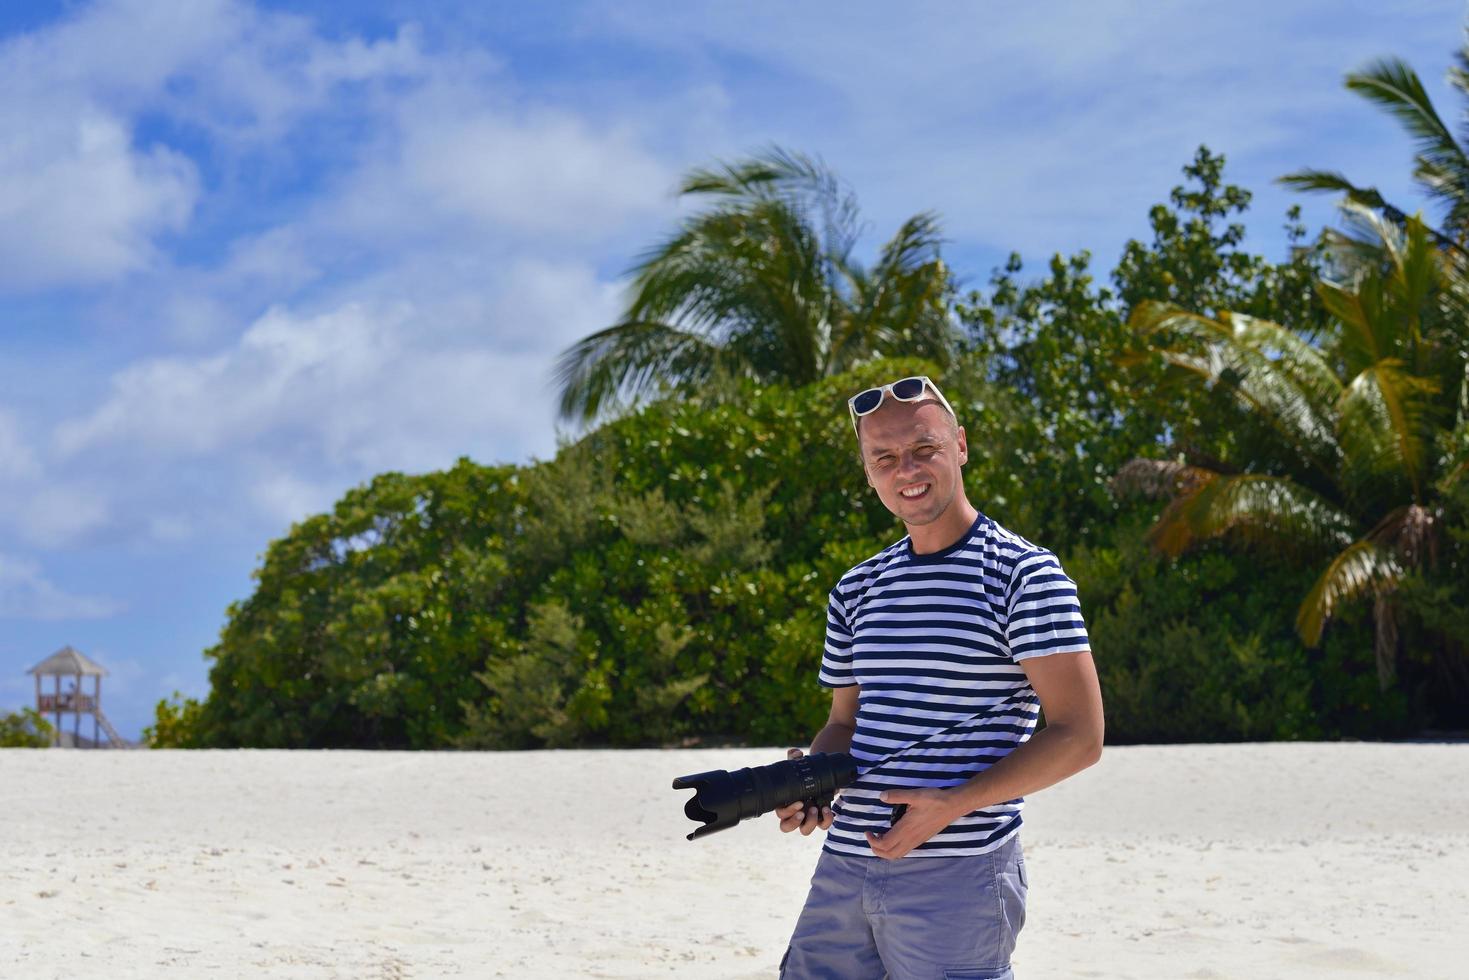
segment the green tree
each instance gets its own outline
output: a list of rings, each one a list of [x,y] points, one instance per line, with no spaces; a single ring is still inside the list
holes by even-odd
[[[0,748],[37,748],[46,747],[51,744],[54,731],[53,726],[32,708],[24,708],[17,712],[0,713]]]
[[[855,199],[824,166],[801,155],[774,149],[760,157],[690,172],[679,188],[680,194],[713,203],[686,221],[678,233],[646,253],[632,270],[631,300],[616,324],[578,341],[561,355],[557,367],[563,417],[589,421],[623,403],[670,392],[716,397],[740,378],[799,386],[845,371],[875,356],[899,354],[947,364],[955,339],[948,308],[949,272],[941,257],[937,218],[924,212],[906,220],[869,269],[852,256],[861,229]]]
[[[155,707],[155,723],[142,729],[142,742],[150,748],[200,748],[201,718],[202,704],[197,699],[184,697],[177,689],[170,698],[160,700]]]
[[[1010,403],[1002,414],[1017,424],[1034,419],[1033,431],[1013,434],[1019,445],[1013,462],[1020,485],[985,503],[1020,529],[1058,547],[1075,547],[1106,536],[1125,505],[1113,493],[1111,478],[1131,457],[1154,454],[1170,440],[1216,456],[1227,452],[1236,438],[1228,410],[1207,394],[1174,386],[1153,364],[1118,357],[1135,346],[1135,331],[1127,321],[1137,304],[1156,298],[1198,311],[1233,310],[1271,318],[1310,333],[1320,331],[1325,311],[1312,292],[1321,257],[1318,250],[1300,245],[1305,233],[1293,208],[1287,225],[1293,247],[1289,261],[1277,264],[1245,250],[1243,216],[1252,198],[1248,190],[1224,180],[1225,158],[1202,146],[1182,169],[1185,180],[1149,212],[1152,239],[1128,241],[1110,278],[1094,275],[1089,252],[1053,256],[1043,277],[1024,284],[1018,254],[992,276],[988,290],[972,292],[957,308],[971,356],[958,369],[978,372],[987,383],[988,397]]]
[[[1384,221],[1375,225],[1386,267],[1368,270],[1351,286],[1323,281],[1319,291],[1339,330],[1321,349],[1279,323],[1229,311],[1212,318],[1165,303],[1140,304],[1131,323],[1154,343],[1154,352],[1180,375],[1229,397],[1240,409],[1240,423],[1276,450],[1257,458],[1212,459],[1186,452],[1174,460],[1136,460],[1123,469],[1124,482],[1172,497],[1150,535],[1165,553],[1178,555],[1198,542],[1231,533],[1275,549],[1320,554],[1327,560],[1297,610],[1296,627],[1308,646],[1319,644],[1325,623],[1346,603],[1365,597],[1372,601],[1378,678],[1383,690],[1394,684],[1398,662],[1400,605],[1395,592],[1407,573],[1435,560],[1442,512],[1435,483],[1444,460],[1434,449],[1439,434],[1454,427],[1466,380],[1460,349],[1448,342],[1455,334],[1433,326],[1452,266],[1433,244],[1424,224],[1411,217],[1402,232]]]
[[[913,373],[935,374],[971,436],[967,492],[987,515],[1057,551],[1080,587],[1109,704],[1109,737],[1116,741],[1382,735],[1412,723],[1409,695],[1377,691],[1367,611],[1343,604],[1318,650],[1296,637],[1292,614],[1320,571],[1289,556],[1265,556],[1219,537],[1177,556],[1157,555],[1142,540],[1157,505],[1114,494],[1109,481],[1123,462],[1176,443],[1192,446],[1190,460],[1248,460],[1256,472],[1289,473],[1299,454],[1237,406],[1226,384],[1175,389],[1165,364],[1119,364],[1113,354],[1133,342],[1126,315],[1149,294],[1202,302],[1211,316],[1243,308],[1335,349],[1337,326],[1310,287],[1317,253],[1305,249],[1280,266],[1244,253],[1235,226],[1249,195],[1222,180],[1222,159],[1202,151],[1171,201],[1153,210],[1153,239],[1130,244],[1112,277],[1093,276],[1086,255],[1056,259],[1042,280],[1023,284],[1014,264],[963,309],[969,347],[944,364],[914,359],[873,360],[798,387],[735,377],[710,404],[684,397],[653,399],[560,447],[552,459],[515,467],[461,463],[439,474],[383,474],[269,544],[251,596],[234,605],[211,658],[211,693],[202,703],[161,703],[155,744],[503,748],[569,745],[777,744],[808,737],[826,715],[830,694],[816,685],[827,593],[841,573],[904,533],[865,485],[843,402],[854,390]],[[1405,574],[1398,600],[1421,621],[1460,631],[1459,584]],[[1432,472],[1451,473],[1466,448],[1444,435]],[[1445,543],[1441,568],[1463,568],[1462,549]],[[1450,514],[1446,542],[1467,522]]]
[[[219,643],[209,651],[211,692],[198,713],[199,743],[205,746],[419,748],[447,744],[460,725],[459,701],[476,693],[473,671],[483,664],[484,650],[500,642],[509,613],[502,604],[513,590],[506,577],[505,536],[515,532],[515,509],[524,501],[525,481],[514,467],[481,467],[464,460],[450,470],[414,477],[389,472],[346,494],[330,513],[312,516],[268,547],[252,596],[231,606]]]

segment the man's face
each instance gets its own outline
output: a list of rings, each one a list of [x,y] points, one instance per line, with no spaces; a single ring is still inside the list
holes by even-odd
[[[888,398],[875,412],[859,419],[860,446],[867,479],[885,506],[908,526],[921,526],[931,523],[944,514],[963,485],[961,468],[967,461],[966,434],[935,399],[906,403]]]

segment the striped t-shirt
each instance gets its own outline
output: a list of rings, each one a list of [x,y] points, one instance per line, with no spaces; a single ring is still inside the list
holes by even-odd
[[[937,553],[915,554],[907,537],[846,572],[830,595],[826,644],[819,679],[827,687],[861,686],[852,752],[860,775],[839,797],[824,848],[837,853],[873,856],[863,832],[887,830],[893,808],[877,799],[884,789],[957,786],[1012,751],[1033,733],[1040,707],[1019,661],[1032,657],[1090,649],[1075,587],[1052,553],[1010,532],[981,514],[959,542]],[[1020,830],[1023,800],[1018,798],[962,816],[908,854],[923,857],[967,856],[994,850]]]

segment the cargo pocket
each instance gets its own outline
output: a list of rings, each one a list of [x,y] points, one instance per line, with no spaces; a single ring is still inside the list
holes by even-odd
[[[1013,953],[1019,934],[1025,924],[1028,883],[1023,857],[1019,857],[1014,863],[1000,869],[996,876],[996,884],[999,900],[1001,953],[1007,963]]]

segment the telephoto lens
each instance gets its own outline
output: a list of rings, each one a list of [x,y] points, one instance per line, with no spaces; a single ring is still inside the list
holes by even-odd
[[[836,790],[853,783],[857,776],[857,765],[848,753],[815,753],[765,766],[729,771],[719,770],[679,777],[673,780],[673,789],[694,789],[696,793],[684,804],[686,816],[703,825],[686,836],[689,841],[735,826],[741,820],[751,818],[797,801],[819,808],[830,805]]]

